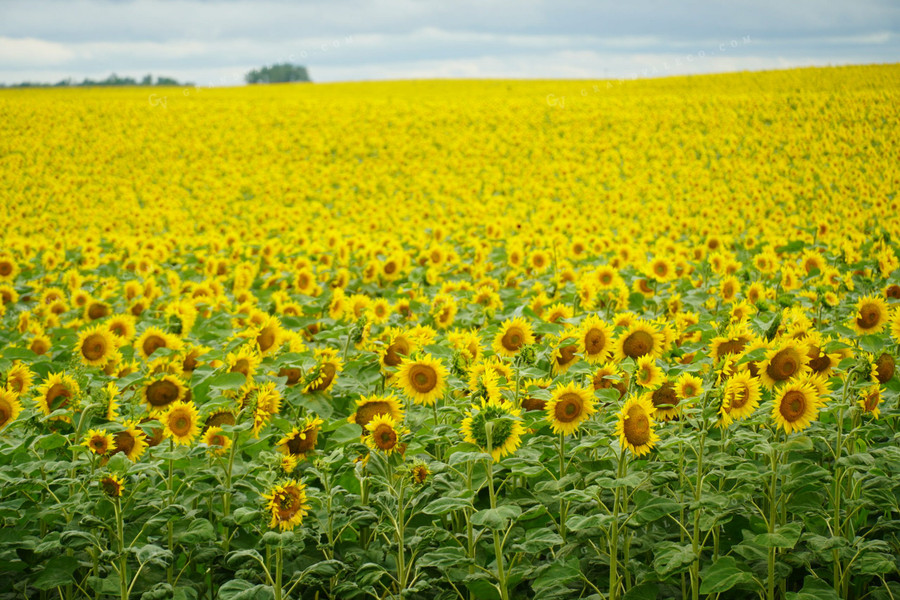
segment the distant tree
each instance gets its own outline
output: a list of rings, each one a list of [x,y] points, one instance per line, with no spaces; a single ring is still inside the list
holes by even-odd
[[[252,70],[245,75],[246,82],[250,84],[267,83],[311,82],[306,67],[298,65],[293,65],[289,63],[283,63]]]
[[[144,77],[141,81],[141,85],[146,86],[153,85],[153,79],[152,74],[148,74],[144,76]]]
[[[15,88],[26,87],[60,87],[75,86],[79,87],[96,86],[150,86],[154,85],[175,86],[193,86],[193,83],[186,82],[182,83],[172,78],[166,77],[158,77],[154,83],[152,74],[145,75],[139,82],[133,78],[129,77],[119,77],[114,73],[103,80],[97,81],[87,78],[80,83],[76,83],[70,77],[53,84],[48,83],[24,82],[10,85],[0,84],[0,87],[11,87]]]

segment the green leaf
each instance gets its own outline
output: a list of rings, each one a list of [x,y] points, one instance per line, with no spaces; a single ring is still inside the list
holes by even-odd
[[[518,549],[520,548],[526,552],[535,554],[556,546],[560,546],[564,543],[562,537],[554,531],[545,528],[531,529],[527,533],[524,542],[513,546]]]
[[[221,600],[269,600],[274,598],[274,591],[270,586],[262,585],[255,585],[244,580],[235,579],[227,582],[219,588],[218,597]]]
[[[79,561],[73,557],[63,556],[56,556],[49,560],[42,571],[35,577],[31,584],[34,587],[40,590],[49,590],[56,587],[65,585],[74,581],[74,572],[79,568]]]
[[[176,532],[175,539],[180,543],[187,545],[195,545],[205,541],[210,541],[216,539],[216,533],[211,523],[207,519],[201,518],[196,518],[191,520],[187,530]]]
[[[148,544],[136,551],[136,556],[139,563],[144,564],[155,564],[164,567],[168,566],[173,557],[172,552],[159,546],[152,544]]]
[[[67,438],[57,433],[53,433],[53,434],[42,436],[38,439],[35,445],[38,449],[47,450],[58,448],[66,445],[68,442]]]
[[[701,575],[700,595],[716,594],[724,592],[739,584],[749,584],[753,583],[753,578],[751,574],[738,568],[735,559],[730,556],[725,556],[716,561],[717,562],[704,570]]]
[[[537,593],[545,593],[550,590],[557,589],[569,582],[575,581],[580,578],[580,571],[577,567],[577,561],[573,564],[553,563],[545,570],[533,581],[532,586]]]
[[[258,519],[260,515],[260,511],[257,509],[246,507],[241,507],[234,510],[233,516],[235,523],[239,525],[244,525],[252,522]]]
[[[641,493],[635,497],[636,506],[629,522],[630,525],[637,526],[642,526],[657,520],[680,509],[680,505],[673,500],[645,493]]]
[[[423,513],[429,515],[442,515],[454,511],[472,507],[471,499],[462,498],[448,497],[446,498],[439,498],[431,502],[421,510]]]
[[[654,600],[658,597],[659,591],[659,586],[653,582],[645,582],[630,588],[623,597],[623,600]]]
[[[242,373],[234,372],[217,375],[208,381],[209,387],[221,390],[239,390],[246,382],[246,377]]]
[[[500,529],[505,528],[508,520],[515,519],[522,514],[521,508],[516,505],[501,505],[495,509],[489,509],[478,511],[472,514],[471,519],[472,524],[478,526],[485,526],[492,529]]]
[[[789,591],[786,595],[786,600],[839,600],[839,596],[834,590],[832,585],[812,575],[809,575],[805,578],[803,587],[800,592],[794,593]]]
[[[662,542],[657,547],[653,563],[654,568],[660,576],[666,576],[672,573],[676,573],[680,569],[689,564],[695,559],[695,555],[690,545],[688,544],[683,545],[672,542]]]
[[[568,518],[567,523],[567,529],[571,531],[580,531],[595,528],[604,528],[612,521],[613,517],[609,515],[599,514],[592,514],[590,515],[574,515]]]
[[[854,565],[854,571],[867,575],[881,575],[892,572],[897,570],[896,563],[891,555],[878,552],[865,552],[860,554]]]
[[[456,567],[466,564],[470,561],[462,548],[457,546],[450,547],[448,546],[428,553],[420,557],[416,562],[419,567],[433,567],[442,569],[452,567]]]
[[[755,539],[756,543],[765,547],[769,548],[773,547],[778,548],[790,549],[794,547],[799,539],[802,532],[802,524],[794,522],[781,526],[773,533],[765,533],[757,535]]]

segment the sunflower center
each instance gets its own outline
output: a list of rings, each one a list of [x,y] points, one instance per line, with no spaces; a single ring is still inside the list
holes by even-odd
[[[0,404],[0,427],[4,426],[10,419],[12,413],[11,408],[5,402],[2,404]]]
[[[191,426],[191,420],[189,416],[179,412],[169,422],[169,426],[173,433],[179,436],[184,436],[189,433]]]
[[[437,375],[434,369],[427,365],[416,364],[411,367],[409,374],[409,381],[413,388],[419,393],[427,393],[433,390],[437,384]]]
[[[149,335],[144,341],[142,345],[142,349],[147,356],[151,355],[157,349],[166,347],[166,341],[163,337],[156,335]]]
[[[290,454],[295,456],[299,455],[303,455],[315,448],[317,441],[317,436],[318,432],[317,428],[309,428],[297,433],[289,438],[287,443],[287,447]]]
[[[95,320],[108,316],[109,312],[109,307],[102,303],[93,303],[88,310],[88,315],[90,319]]]
[[[127,431],[123,431],[116,434],[115,439],[115,443],[116,451],[125,453],[127,456],[133,450],[135,443],[134,437]]]
[[[872,412],[877,406],[879,402],[880,396],[878,392],[867,392],[864,402],[866,412]]]
[[[241,358],[236,361],[234,365],[231,369],[231,372],[235,372],[243,374],[245,377],[249,377],[250,364],[247,359]]]
[[[653,392],[651,399],[654,407],[670,408],[678,405],[679,400],[671,383],[665,382],[660,388]]]
[[[583,401],[579,395],[572,393],[566,393],[561,396],[557,402],[555,409],[555,417],[558,422],[567,423],[574,421],[582,414],[583,408]]]
[[[147,390],[147,400],[150,405],[155,407],[166,406],[178,399],[180,390],[176,384],[168,380],[164,379],[151,384]]]
[[[267,327],[260,332],[256,339],[258,345],[261,351],[265,352],[271,348],[275,344],[276,338],[273,328]]]
[[[557,363],[562,366],[567,364],[571,362],[575,357],[577,349],[576,345],[570,345],[559,348],[559,355],[557,358]]]
[[[893,376],[895,371],[895,362],[892,356],[886,353],[882,353],[876,361],[876,377],[881,384],[887,383]]]
[[[857,325],[862,329],[871,329],[877,326],[880,322],[881,314],[879,307],[875,304],[867,303],[862,306],[859,310],[859,316],[856,320]]]
[[[798,352],[793,348],[785,348],[774,355],[766,370],[767,374],[775,381],[783,381],[792,377],[800,369],[801,360]]]
[[[47,403],[50,408],[51,412],[58,410],[67,406],[71,397],[71,393],[64,385],[56,383],[48,391],[46,395]]]
[[[388,274],[389,275],[394,273],[397,269],[397,264],[392,261],[385,264],[384,269],[384,273]]]
[[[606,343],[606,338],[603,332],[599,329],[595,328],[591,328],[585,335],[584,340],[587,353],[591,355],[596,355],[604,350]]]
[[[514,352],[519,350],[524,344],[525,333],[520,327],[514,326],[507,330],[501,339],[501,343],[506,350]]]
[[[315,387],[311,388],[314,391],[322,391],[328,388],[331,384],[336,374],[336,370],[334,365],[330,363],[326,363],[321,366],[320,375],[321,380]]]
[[[390,450],[396,445],[397,439],[397,435],[393,428],[385,425],[381,425],[376,430],[373,437],[377,447],[383,450]]]
[[[376,415],[390,415],[390,406],[387,402],[381,401],[375,401],[373,402],[367,402],[358,408],[356,414],[356,423],[364,428]]]
[[[82,345],[82,354],[89,360],[98,360],[104,357],[107,349],[105,340],[101,334],[90,334],[84,341]]]
[[[779,409],[781,416],[788,422],[793,423],[802,417],[806,410],[806,398],[803,393],[792,389],[785,394],[781,401]]]
[[[630,408],[626,416],[623,429],[625,437],[629,444],[636,447],[642,446],[648,443],[651,436],[650,424],[648,416],[642,407],[635,405]]]
[[[5,276],[9,276],[12,272],[12,266],[9,262],[3,261],[5,262],[0,262],[0,275]]]
[[[295,385],[301,379],[302,372],[299,368],[293,367],[282,367],[279,372],[279,376],[287,377],[286,385]]]
[[[635,331],[628,335],[623,344],[623,351],[626,356],[632,358],[638,358],[649,353],[653,346],[653,338],[648,332],[642,331]]]
[[[397,366],[402,360],[401,355],[405,356],[409,354],[410,347],[408,341],[403,338],[398,338],[391,344],[387,348],[384,359],[385,364],[392,367]]]
[[[738,410],[745,406],[749,400],[749,390],[744,384],[740,390],[733,393],[730,399],[730,408],[733,410]]]
[[[728,354],[737,354],[741,352],[746,345],[748,339],[741,337],[737,337],[720,344],[717,349],[716,358],[719,359]]]

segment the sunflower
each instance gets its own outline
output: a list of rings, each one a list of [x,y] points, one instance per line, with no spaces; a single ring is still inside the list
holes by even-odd
[[[106,454],[114,447],[115,443],[113,435],[108,433],[105,429],[99,429],[97,430],[91,429],[85,437],[82,445],[86,446],[93,454],[101,456]]]
[[[428,353],[416,359],[407,359],[402,362],[397,374],[397,383],[404,393],[414,402],[418,404],[430,405],[443,395],[447,376],[447,371],[443,364]]]
[[[254,436],[257,437],[262,428],[270,421],[272,417],[280,411],[282,398],[281,392],[276,387],[275,382],[268,382],[260,386],[256,391],[256,398],[254,412],[254,423],[252,429]]]
[[[881,387],[877,385],[871,385],[860,392],[859,404],[865,413],[870,414],[877,419],[880,415],[880,410],[879,406],[882,401]]]
[[[35,401],[43,413],[48,416],[53,412],[63,409],[75,412],[80,405],[80,387],[73,377],[62,373],[51,373],[42,385],[38,387]],[[71,418],[67,415],[52,418],[55,420],[63,420],[71,423]]]
[[[39,332],[34,335],[29,345],[29,349],[37,355],[45,355],[51,350],[51,340],[45,333]]]
[[[212,456],[222,456],[228,452],[232,445],[232,440],[224,432],[221,427],[215,426],[207,428],[203,436],[203,442],[207,447],[207,452]]]
[[[337,355],[337,351],[330,348],[316,349],[315,354],[317,365],[307,376],[304,391],[309,392],[327,392],[333,385],[336,379],[337,374],[341,372],[343,368],[343,363]]]
[[[293,479],[279,485],[275,485],[268,494],[264,494],[263,498],[268,501],[266,509],[272,516],[268,527],[273,528],[277,527],[283,531],[292,530],[302,523],[303,518],[308,512],[311,506],[307,503],[306,486]]]
[[[612,351],[613,328],[594,315],[589,315],[582,323],[578,331],[578,337],[580,344],[580,349],[584,357],[589,363],[593,364],[605,362],[609,357]]]
[[[16,361],[12,366],[7,373],[6,384],[6,388],[19,396],[24,396],[30,390],[34,375],[27,365]]]
[[[772,417],[778,427],[782,427],[787,434],[808,428],[817,417],[821,404],[812,386],[800,383],[789,383],[778,390],[773,403]]]
[[[491,398],[481,400],[480,405],[472,404],[463,421],[461,427],[464,441],[474,444],[485,452],[489,452],[495,462],[502,457],[515,451],[521,443],[521,437],[525,432],[521,417],[521,410],[504,401]]]
[[[635,383],[640,386],[646,388],[652,388],[658,386],[664,381],[665,377],[662,370],[653,356],[645,355],[637,359],[634,373]]]
[[[277,442],[278,449],[284,454],[292,456],[300,459],[304,458],[315,449],[318,434],[324,421],[314,416],[307,416],[302,424],[298,427],[294,427],[292,431]]]
[[[490,368],[496,372],[496,374],[503,378],[508,382],[514,379],[514,373],[511,367],[499,357],[492,356],[472,366],[469,370],[467,383],[470,390],[477,388],[486,370]]]
[[[410,480],[415,485],[423,485],[431,474],[432,473],[427,465],[423,462],[417,460],[409,469]]]
[[[407,357],[417,350],[417,345],[411,336],[402,330],[397,328],[390,328],[385,333],[384,337],[385,345],[379,350],[380,361],[383,367],[397,367],[405,357]]]
[[[161,415],[160,420],[164,426],[164,435],[180,445],[190,445],[200,432],[198,412],[193,402],[178,401],[169,405],[167,410]]]
[[[534,388],[541,390],[545,390],[549,388],[551,384],[551,379],[528,379],[522,383],[522,390],[524,390],[523,398],[521,401],[522,408],[527,411],[544,411],[547,405],[547,401],[543,399],[533,397],[529,392]]]
[[[504,321],[494,339],[493,345],[493,349],[498,356],[512,357],[516,356],[523,347],[534,343],[535,341],[531,326],[524,319],[520,317],[515,319]]]
[[[126,343],[131,341],[135,334],[136,330],[136,320],[132,315],[124,314],[119,314],[111,317],[105,324],[108,331],[121,343]]]
[[[677,418],[681,412],[680,398],[673,383],[669,381],[666,381],[652,392],[646,392],[643,396],[649,396],[650,401],[654,408],[653,419],[661,421],[670,421]]]
[[[550,323],[558,324],[562,324],[562,321],[573,318],[573,310],[571,306],[561,303],[555,303],[547,308],[546,311],[545,320]]]
[[[148,409],[151,414],[156,414],[165,410],[174,403],[185,399],[187,395],[187,387],[177,375],[163,373],[146,381],[142,389],[142,398],[147,405]]]
[[[579,348],[577,343],[564,343],[564,345],[556,346],[550,359],[551,370],[554,375],[559,375],[565,373],[574,365],[579,361],[579,357],[577,353]],[[562,336],[563,339],[572,339],[564,333]]]
[[[787,382],[796,377],[801,377],[809,372],[809,352],[806,344],[798,340],[784,339],[768,350],[765,359],[761,361],[758,371],[759,378],[763,385],[770,389],[777,385]]]
[[[574,434],[582,424],[594,414],[596,410],[593,398],[593,388],[581,388],[572,383],[565,386],[557,386],[545,408],[547,421],[549,422],[554,433],[568,435]]]
[[[0,390],[0,430],[8,424],[15,420],[22,411],[22,406],[18,399],[18,396],[13,392],[9,390]]]
[[[99,482],[101,490],[108,496],[114,498],[121,497],[124,486],[124,481],[117,475],[111,474],[102,477]]]
[[[881,332],[889,317],[889,309],[887,303],[881,298],[873,295],[861,297],[856,305],[856,313],[851,324],[854,330],[861,335]]]
[[[453,331],[447,334],[447,340],[455,350],[459,351],[468,362],[475,362],[481,360],[483,356],[480,338],[476,330]]]
[[[626,330],[617,338],[615,345],[615,360],[622,360],[626,358],[636,359],[644,356],[661,357],[663,349],[663,340],[661,334],[649,323],[641,319],[637,319],[628,325]]]
[[[703,384],[702,379],[689,373],[683,373],[675,380],[675,390],[677,395],[681,398],[691,398],[699,395],[703,391],[702,386]]]
[[[621,446],[628,449],[637,456],[648,453],[659,439],[658,435],[653,430],[654,421],[652,417],[653,406],[646,394],[641,396],[631,396],[625,403],[620,411],[615,431]]]
[[[402,453],[404,447],[399,441],[402,436],[409,432],[404,428],[398,425],[398,421],[394,420],[390,415],[384,414],[380,414],[373,417],[366,426],[368,433],[364,439],[364,443],[370,448],[380,450],[386,454],[390,454],[397,451]]]
[[[136,422],[129,420],[122,424],[123,429],[114,435],[114,448],[113,453],[124,453],[129,460],[135,462],[141,457],[148,446],[146,434],[138,427]]]
[[[273,316],[267,316],[263,322],[251,331],[251,335],[255,340],[256,346],[261,356],[267,356],[277,351],[283,343],[284,339],[283,329],[279,320]]]
[[[390,416],[397,422],[401,421],[404,417],[404,411],[400,400],[393,394],[389,394],[384,396],[373,395],[368,397],[363,396],[356,400],[356,411],[348,418],[348,422],[357,424],[365,430],[366,426],[373,417],[380,414],[385,414]]]
[[[881,384],[885,384],[893,378],[896,366],[894,358],[890,354],[882,353],[878,358],[873,361],[872,377],[874,381]]]
[[[747,327],[742,324],[737,326],[730,328],[727,335],[713,338],[710,343],[710,351],[717,365],[726,355],[738,355],[742,353],[748,344],[754,340],[754,337]]]
[[[140,356],[146,360],[157,350],[163,348],[179,349],[181,346],[181,340],[157,327],[149,327],[140,335],[135,343],[135,348],[138,352]]]
[[[226,357],[226,364],[230,373],[242,373],[248,380],[252,379],[262,359],[254,347],[246,344],[238,348],[236,352],[228,353]]]
[[[97,325],[83,331],[79,335],[77,345],[82,363],[91,366],[103,366],[110,358],[116,349],[116,343],[114,338],[110,332],[102,325]]]
[[[743,419],[752,415],[758,407],[761,399],[760,382],[747,371],[735,375],[726,381],[720,411],[721,425],[726,426],[737,420]]]
[[[611,363],[606,363],[599,366],[594,372],[592,376],[592,383],[594,390],[609,389],[613,388],[619,391],[619,398],[623,397],[627,390],[628,380],[628,374],[620,371],[616,365]]]

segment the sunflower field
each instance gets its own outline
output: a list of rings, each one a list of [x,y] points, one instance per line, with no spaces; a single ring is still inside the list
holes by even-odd
[[[650,599],[654,598],[891,599],[900,597],[900,384],[895,368],[900,342],[900,64],[620,81],[427,81],[202,89],[53,89],[0,91],[0,508],[0,599],[282,600],[289,599]]]

